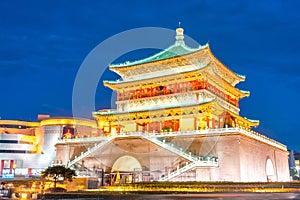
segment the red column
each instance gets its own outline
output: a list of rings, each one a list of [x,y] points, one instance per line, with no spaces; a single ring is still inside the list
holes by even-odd
[[[174,120],[173,123],[173,127],[174,125],[173,131],[175,132],[179,130],[179,120]]]
[[[12,174],[13,170],[14,160],[10,160],[10,165],[9,174]]]
[[[109,133],[111,133],[111,122],[109,122]]]
[[[209,118],[210,117],[206,116],[207,126],[209,129]]]
[[[32,168],[28,168],[28,176],[31,176],[32,174]]]
[[[197,119],[198,118],[194,117],[194,130],[197,130]]]
[[[212,118],[212,128],[215,128],[215,120],[216,119]]]
[[[0,172],[0,176],[2,176],[3,175],[4,163],[5,160],[1,160]]]
[[[161,131],[162,129],[162,123],[164,122],[159,122],[159,133],[163,132]]]
[[[120,134],[121,128],[120,126],[117,126],[116,129],[117,134],[119,135]]]

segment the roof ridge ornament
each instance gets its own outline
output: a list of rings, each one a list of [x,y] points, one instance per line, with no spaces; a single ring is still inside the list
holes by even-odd
[[[176,40],[175,45],[177,46],[181,45],[185,45],[184,40],[184,33],[183,35],[184,30],[185,29],[181,28],[181,22],[178,22],[178,28],[176,30],[176,38],[175,36]]]

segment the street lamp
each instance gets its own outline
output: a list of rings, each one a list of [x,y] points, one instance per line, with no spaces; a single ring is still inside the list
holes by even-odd
[[[97,166],[96,173],[97,174],[99,174],[100,172],[99,170],[101,170],[101,180],[101,186],[104,186],[104,169],[102,168],[98,168]]]
[[[15,171],[17,166],[15,165],[17,164],[13,164],[13,174],[15,178]]]
[[[101,169],[101,186],[104,186],[104,169],[103,168],[99,168]]]

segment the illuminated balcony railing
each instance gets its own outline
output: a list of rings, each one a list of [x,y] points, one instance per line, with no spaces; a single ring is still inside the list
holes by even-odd
[[[97,137],[83,137],[77,138],[79,137],[73,138],[62,138],[58,139],[57,144],[72,143],[79,143],[83,142],[81,143],[95,142],[100,141],[107,140],[107,137],[103,136],[99,136]]]
[[[161,137],[175,136],[182,135],[180,136],[197,135],[218,134],[222,134],[239,133],[245,135],[249,137],[263,142],[276,147],[280,149],[286,150],[286,146],[280,143],[261,134],[252,130],[246,129],[242,127],[232,127],[230,128],[220,128],[199,130],[183,131],[171,132],[163,133],[157,134],[159,133],[145,132],[135,132],[121,133],[120,135],[112,136],[89,137],[85,138],[62,139],[58,140],[58,144],[62,143],[66,143],[91,142],[100,141],[108,139],[112,137],[117,138],[123,138],[135,136],[139,137],[142,136],[152,137],[156,138]]]
[[[193,81],[185,82],[181,83],[165,85],[166,86],[160,86],[148,88],[133,90],[122,93],[118,93],[117,100],[118,101],[125,101],[130,100],[141,99],[150,97],[154,97],[173,94],[177,94],[189,92],[193,91],[206,90],[221,98],[225,100],[232,105],[238,107],[238,99],[236,99],[225,93],[207,81],[201,81],[195,80]]]
[[[193,95],[195,98],[195,102],[189,102],[191,103],[195,103],[205,101],[208,99],[215,99],[225,108],[237,114],[238,114],[240,110],[239,107],[234,104],[232,104],[227,101],[223,98],[219,96],[218,96],[207,90],[204,89],[200,90],[190,91],[187,93],[174,93],[166,95],[161,96],[157,96],[141,98],[133,99],[129,101],[129,100],[124,101],[117,101],[118,109],[116,110],[121,111],[124,104],[125,105],[127,105],[124,110],[125,112],[134,111],[138,109],[144,110],[147,106],[151,108],[155,106],[157,104],[153,103],[160,99],[160,102],[163,102],[173,98],[180,99],[185,96],[188,95]],[[138,102],[141,102],[142,107],[137,107]],[[196,96],[200,96],[200,99],[196,100]],[[145,108],[145,103],[142,102],[148,102],[146,107]],[[205,99],[201,98],[201,96],[205,96]],[[135,106],[130,106],[130,104],[132,104]],[[177,100],[176,101],[178,104]]]
[[[245,135],[249,137],[268,144],[272,146],[276,147],[283,150],[287,150],[287,147],[284,145],[270,138],[266,137],[266,136],[252,130],[241,127],[232,127],[230,128],[222,128],[208,129],[200,130],[184,131],[174,132],[170,132],[166,134],[156,135],[156,137],[161,137],[176,136],[180,135],[182,136],[195,135],[199,135],[218,134],[226,134],[239,133]]]

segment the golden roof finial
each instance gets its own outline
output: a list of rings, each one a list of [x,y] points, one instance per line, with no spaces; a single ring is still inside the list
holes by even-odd
[[[179,20],[178,24],[178,28],[176,30],[176,45],[180,45],[184,44],[184,33],[183,35],[184,29],[179,26],[181,26],[181,22]]]

